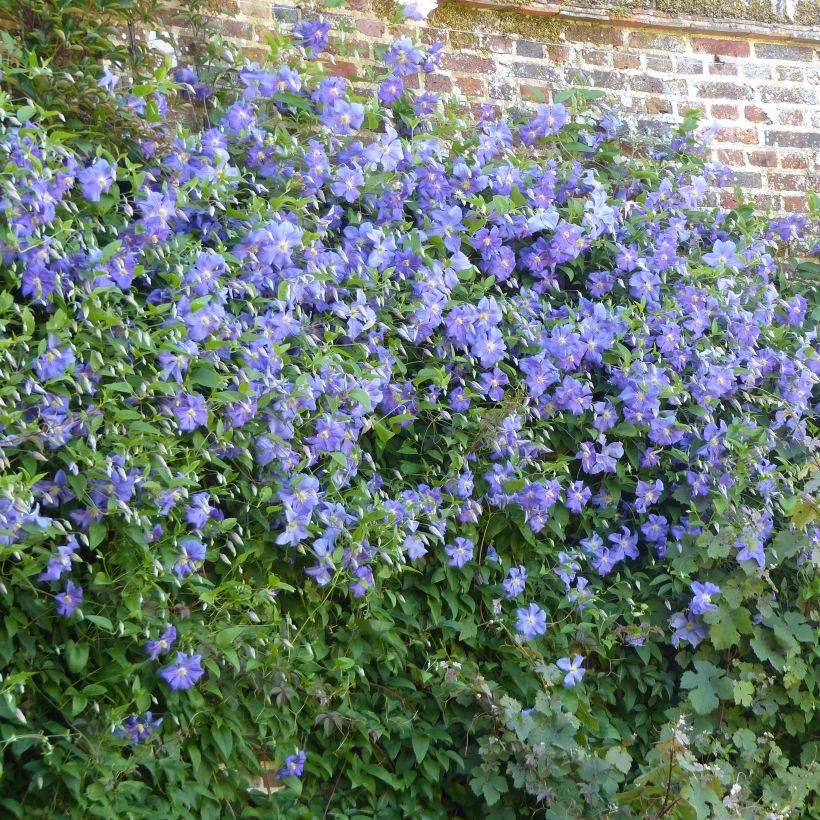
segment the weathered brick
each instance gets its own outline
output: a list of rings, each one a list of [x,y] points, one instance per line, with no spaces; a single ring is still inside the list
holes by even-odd
[[[783,200],[783,206],[786,211],[790,213],[805,213],[809,211],[807,196],[786,196]]]
[[[513,54],[514,43],[512,39],[500,36],[486,36],[483,42],[485,48],[494,53],[501,54]]]
[[[795,66],[777,66],[775,74],[775,79],[782,82],[797,83],[801,83],[805,82],[805,72],[801,67]],[[820,84],[820,77],[817,77],[817,83]]]
[[[606,27],[602,26],[578,24],[573,23],[566,26],[563,30],[564,37],[567,41],[574,42],[584,42],[595,43],[600,45],[621,46],[623,43],[624,31],[617,27]]]
[[[739,203],[737,197],[733,193],[724,190],[720,192],[720,196],[719,200],[722,207],[732,209],[737,207]]]
[[[623,90],[625,86],[625,79],[624,75],[615,71],[596,70],[588,72],[590,82],[588,84],[598,88],[602,88],[612,90]]]
[[[790,126],[800,126],[804,124],[805,120],[804,114],[802,109],[796,108],[781,110],[778,114],[778,124]]]
[[[439,73],[433,72],[424,76],[424,84],[426,90],[437,93],[451,93],[453,89],[451,79]]]
[[[813,150],[820,149],[820,133],[814,133],[803,131],[766,130],[765,135],[765,144],[768,146]]]
[[[519,78],[538,80],[542,82],[555,83],[560,81],[562,74],[558,69],[541,63],[515,62],[511,67],[513,75]]]
[[[752,89],[748,86],[727,82],[705,82],[698,84],[697,88],[698,92],[701,96],[712,99],[747,100],[753,99],[754,93]]]
[[[738,109],[736,106],[725,104],[713,104],[710,110],[713,117],[720,119],[730,119],[735,120],[738,116]]]
[[[674,35],[660,34],[656,32],[646,31],[635,31],[629,33],[627,37],[627,45],[638,50],[655,50],[664,52],[683,53],[687,51],[687,43],[686,38]]]
[[[567,46],[557,46],[553,45],[548,47],[547,52],[549,59],[554,62],[561,63],[569,62],[573,56],[573,49]]]
[[[646,66],[647,70],[666,73],[672,73],[672,60],[670,57],[663,55],[646,55]]]
[[[770,174],[768,180],[770,187],[775,191],[801,192],[806,190],[808,181],[806,175],[792,174]]]
[[[232,38],[243,40],[250,40],[253,35],[253,27],[251,23],[228,19],[223,18],[220,22],[220,30],[223,35]]]
[[[355,21],[355,26],[363,35],[374,37],[379,37],[383,35],[385,31],[385,25],[382,21],[367,19],[359,19]]]
[[[746,119],[751,122],[762,123],[771,123],[772,121],[767,112],[757,106],[747,105],[744,109],[744,115]]]
[[[738,72],[738,66],[732,63],[728,63],[720,61],[709,63],[709,74],[713,76],[737,76]]]
[[[469,77],[455,78],[455,82],[460,91],[467,96],[481,96],[484,91],[484,84],[480,79]]]
[[[613,67],[620,70],[637,69],[640,65],[640,59],[638,55],[626,53],[615,53],[613,56]]]
[[[780,163],[782,168],[792,170],[800,170],[808,168],[808,160],[806,156],[802,154],[782,154],[780,158]]]
[[[816,95],[813,89],[792,86],[788,87],[764,86],[761,90],[761,99],[765,102],[771,102],[813,105],[816,100]]]
[[[677,57],[675,62],[677,74],[698,75],[704,73],[705,65],[703,59],[699,58],[687,57]]]
[[[504,81],[490,81],[488,84],[488,95],[494,100],[502,100],[506,102],[515,100],[517,95],[517,85]]]
[[[767,80],[772,78],[772,70],[770,66],[764,63],[758,63],[753,62],[742,65],[742,75],[747,78],[752,79]]]
[[[758,167],[777,167],[777,152],[769,150],[767,151],[753,151],[748,154],[749,164]]]
[[[640,75],[630,76],[627,83],[629,89],[633,91],[638,91],[652,93],[662,93],[663,89],[663,82],[660,78]]]
[[[732,179],[735,184],[738,184],[745,189],[757,189],[761,188],[763,183],[761,174],[759,172],[745,171],[737,171],[732,174]]]
[[[764,59],[784,60],[804,62],[811,62],[812,58],[812,48],[808,47],[777,43],[755,43],[755,56]]]
[[[759,135],[757,129],[751,128],[727,127],[722,127],[717,133],[716,138],[717,142],[748,144],[750,145],[759,144]]]
[[[551,99],[551,93],[549,88],[542,87],[526,84],[521,84],[519,88],[519,92],[522,98],[526,100],[538,103],[548,103]]]
[[[673,110],[672,101],[665,97],[648,97],[645,101],[645,108],[647,113],[652,114],[671,114]]]
[[[485,74],[494,73],[494,64],[492,60],[487,58],[466,54],[446,54],[442,60],[442,67],[448,70]]]
[[[739,167],[744,165],[744,160],[745,156],[743,151],[738,149],[724,149],[722,148],[717,150],[717,157],[720,162],[735,167]]]
[[[516,53],[520,56],[535,58],[542,58],[544,54],[543,44],[534,41],[524,40],[518,40],[516,43]]]
[[[583,49],[581,52],[581,59],[583,64],[588,65],[592,65],[602,67],[606,67],[610,65],[612,56],[611,52],[598,49]]]
[[[662,90],[665,95],[686,96],[688,93],[688,87],[685,80],[675,79],[664,79]]]
[[[283,22],[294,23],[298,21],[299,17],[299,10],[293,7],[276,5],[272,5],[271,12],[274,18]]]
[[[750,57],[750,46],[748,42],[740,40],[733,40],[693,37],[691,41],[693,51],[697,53],[706,53],[715,55],[741,57]]]

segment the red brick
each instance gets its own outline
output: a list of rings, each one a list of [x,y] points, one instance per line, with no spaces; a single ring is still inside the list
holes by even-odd
[[[749,154],[749,164],[758,167],[776,167],[777,163],[777,153],[774,151],[754,151]]]
[[[798,109],[787,109],[779,112],[778,117],[778,124],[785,125],[799,126],[804,124],[804,115],[802,110]]]
[[[337,60],[331,64],[326,64],[326,68],[333,74],[342,76],[350,79],[357,76],[358,70],[356,65],[351,62]]]
[[[781,156],[781,167],[785,169],[796,170],[808,169],[808,160],[806,156],[801,154],[785,154]]]
[[[452,92],[453,88],[451,80],[445,76],[435,72],[425,75],[425,86],[426,90],[438,93],[444,93],[448,94]]]
[[[461,92],[462,93],[468,96],[482,96],[484,91],[484,85],[482,81],[478,79],[470,77],[471,78],[459,78],[455,79],[455,82]]]
[[[736,119],[738,116],[738,109],[736,106],[724,104],[713,104],[711,107],[711,115],[719,119]]]
[[[383,35],[385,31],[385,25],[382,21],[367,19],[357,19],[355,22],[355,27],[364,35],[372,37],[379,37]]]
[[[718,132],[716,138],[717,142],[748,144],[759,144],[759,138],[758,131],[755,129],[731,127],[721,128]]]
[[[772,121],[768,114],[762,109],[756,106],[751,105],[747,105],[744,110],[745,119],[751,122],[766,123],[771,123]]]
[[[484,40],[484,44],[487,49],[494,53],[509,54],[513,54],[513,42],[510,38],[499,36],[487,36]]]
[[[744,152],[738,149],[718,149],[716,153],[719,161],[725,164],[735,167],[743,166],[744,162]]]
[[[527,84],[521,84],[519,90],[520,95],[525,100],[540,103],[548,103],[551,98],[550,90],[546,88]]]
[[[623,43],[623,30],[617,27],[609,26],[610,27],[591,25],[575,24],[573,23],[566,26],[563,31],[565,39],[572,42],[585,42],[594,43],[602,45],[621,46]]]
[[[572,57],[572,48],[565,46],[550,46],[547,50],[548,57],[552,62],[565,63],[569,61]],[[628,67],[626,66],[616,66],[617,67]],[[636,67],[638,65],[636,57]],[[614,55],[616,59],[618,55]]]
[[[805,191],[807,187],[807,179],[806,175],[790,174],[771,174],[768,176],[770,189],[777,191],[786,191],[790,192],[799,191]]]
[[[784,199],[784,209],[788,212],[793,212],[806,213],[809,211],[807,197],[803,196],[786,196]]]
[[[467,54],[449,54],[444,56],[442,63],[442,67],[449,70],[486,74],[490,74],[495,72],[495,64],[491,59],[479,57]]]
[[[720,205],[725,208],[736,208],[739,203],[737,199],[734,194],[728,191],[721,191],[720,196]]]
[[[745,57],[750,57],[750,46],[748,42],[737,40],[716,39],[708,38],[693,37],[691,40],[693,51],[697,53],[705,53],[724,56]]]

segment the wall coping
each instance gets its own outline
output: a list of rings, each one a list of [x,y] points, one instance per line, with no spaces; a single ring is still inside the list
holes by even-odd
[[[683,30],[687,32],[739,37],[750,37],[801,42],[820,46],[820,26],[804,26],[776,23],[764,23],[746,19],[732,18],[714,18],[683,14],[674,14],[656,11],[629,11],[622,9],[611,9],[536,0],[532,2],[510,2],[506,0],[457,0],[459,5],[485,10],[512,12],[529,15],[554,17],[558,19],[630,27],[644,27]]]

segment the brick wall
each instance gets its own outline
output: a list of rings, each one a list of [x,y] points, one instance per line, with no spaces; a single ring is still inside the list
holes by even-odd
[[[639,128],[652,132],[679,121],[687,108],[699,108],[707,120],[721,124],[715,144],[718,157],[736,170],[737,181],[761,207],[771,206],[775,211],[806,210],[806,190],[820,190],[820,27],[652,13],[615,16],[588,9],[552,7],[545,3],[522,10],[495,7],[490,10],[467,2],[446,3],[424,24],[393,24],[396,7],[387,0],[350,0],[347,8],[322,11],[342,24],[335,46],[337,71],[353,78],[376,61],[374,48],[406,34],[445,43],[443,71],[420,78],[425,90],[453,94],[513,107],[540,93],[546,96],[577,83],[606,89]],[[272,4],[261,0],[215,0],[221,12],[220,28],[252,58],[264,54],[266,32],[278,25],[316,14],[316,9],[287,0]],[[725,191],[726,205],[733,195]]]

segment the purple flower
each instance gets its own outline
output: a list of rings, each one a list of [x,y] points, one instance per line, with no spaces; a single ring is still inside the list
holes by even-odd
[[[75,361],[75,356],[71,346],[59,347],[59,339],[49,333],[46,349],[43,354],[34,361],[34,369],[41,381],[60,377]]]
[[[279,771],[277,775],[280,778],[287,776],[301,777],[306,760],[306,754],[304,750],[297,750],[297,754],[287,756],[283,767]]]
[[[636,494],[636,500],[635,509],[640,513],[646,513],[649,506],[656,504],[659,500],[664,489],[663,482],[659,479],[652,485],[642,480],[637,481]]]
[[[445,552],[450,559],[447,565],[462,568],[466,563],[472,559],[474,550],[474,545],[471,539],[462,537],[457,537],[454,544],[445,546]]]
[[[696,617],[688,617],[682,613],[675,613],[670,620],[670,626],[675,630],[672,636],[672,643],[676,648],[682,640],[695,647],[706,638],[707,634],[706,628]]]
[[[90,201],[99,202],[102,194],[107,193],[116,178],[116,166],[111,164],[107,160],[100,158],[77,174],[77,178],[81,186],[83,196]]]
[[[199,426],[205,425],[208,420],[208,412],[205,400],[201,395],[188,393],[184,391],[179,391],[172,406],[173,413],[176,418],[180,430],[184,432],[191,432]]]
[[[177,652],[177,664],[172,664],[160,670],[160,675],[170,686],[173,691],[191,689],[205,672],[201,667],[201,655],[194,655],[188,656],[183,652]]]
[[[575,654],[570,661],[569,657],[560,658],[556,663],[557,667],[566,673],[563,680],[564,687],[573,687],[581,681],[586,671],[582,667],[584,659],[581,655]]]
[[[699,615],[709,611],[715,611],[719,608],[712,601],[713,596],[720,594],[721,590],[718,586],[709,582],[702,584],[698,582],[693,582],[691,588],[694,594],[690,606],[692,613]]]
[[[57,609],[57,613],[66,618],[70,618],[76,609],[82,604],[84,596],[82,588],[68,581],[64,591],[54,596],[58,603]]]
[[[525,608],[520,608],[516,610],[516,630],[522,635],[525,640],[530,640],[546,632],[546,613],[534,603]]]
[[[70,571],[72,557],[79,546],[75,536],[71,536],[68,540],[67,544],[57,548],[57,556],[53,556],[49,558],[45,571],[38,576],[38,581],[42,582],[46,582],[59,580],[63,573]]]
[[[519,567],[511,567],[509,571],[508,576],[502,583],[505,593],[505,597],[509,599],[516,597],[524,591],[527,575],[526,569],[523,566]]]
[[[145,646],[145,650],[150,660],[156,660],[160,655],[169,651],[177,636],[176,630],[174,626],[168,626],[157,641],[148,641]]]
[[[147,711],[143,717],[133,715],[124,721],[122,727],[114,729],[114,733],[121,736],[127,737],[134,745],[150,738],[153,729],[159,727],[162,722],[162,718],[154,719],[151,711]]]
[[[206,548],[204,544],[194,539],[187,539],[180,544],[181,552],[173,568],[174,573],[181,579],[197,570],[199,562],[204,561],[206,554]]]
[[[717,240],[714,244],[711,252],[703,255],[702,260],[708,265],[713,268],[719,267],[734,268],[736,269],[744,267],[744,262],[736,253],[737,245],[732,241],[725,241]]]

